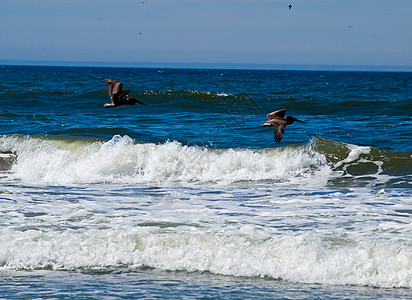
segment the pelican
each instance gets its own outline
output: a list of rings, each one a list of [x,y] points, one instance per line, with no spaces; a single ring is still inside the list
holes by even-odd
[[[129,90],[123,91],[122,88],[123,84],[117,80],[106,78],[102,80],[109,85],[109,92],[108,92],[111,99],[111,103],[108,103],[104,104],[104,108],[114,107],[122,105],[133,105],[137,103],[141,104],[142,105],[148,105],[136,99],[128,97]]]
[[[274,140],[279,144],[281,140],[286,126],[292,124],[296,121],[303,123],[307,123],[305,122],[297,119],[291,116],[287,116],[285,119],[285,115],[286,109],[282,109],[273,112],[267,115],[268,120],[266,123],[262,123],[261,126],[263,127],[270,126],[274,127],[275,131]]]

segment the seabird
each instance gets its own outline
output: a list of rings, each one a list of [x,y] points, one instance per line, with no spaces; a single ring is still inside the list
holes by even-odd
[[[136,103],[138,103],[142,105],[148,105],[136,99],[128,97],[129,90],[123,91],[122,88],[123,84],[117,80],[106,78],[102,80],[109,85],[109,90],[108,92],[111,99],[111,103],[108,103],[104,104],[105,109],[106,108],[110,107],[114,107],[122,105],[133,105]]]
[[[286,126],[292,124],[296,121],[303,123],[307,123],[302,121],[301,121],[291,116],[287,116],[285,119],[285,115],[286,109],[282,109],[271,113],[267,115],[268,120],[266,123],[262,123],[261,127],[270,126],[274,127],[275,131],[274,140],[279,144],[281,140]]]
[[[287,6],[289,7],[289,11],[292,7],[292,5]]]

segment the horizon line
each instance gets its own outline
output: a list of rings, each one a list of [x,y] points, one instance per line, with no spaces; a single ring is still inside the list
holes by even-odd
[[[412,72],[412,66],[389,66],[367,65],[334,65],[312,64],[273,64],[251,63],[207,63],[169,62],[114,62],[92,61],[69,61],[47,60],[0,60],[0,65],[31,66],[81,67],[100,67],[123,68],[143,68],[188,69],[194,69],[198,68],[203,69],[223,69],[246,70],[264,70],[293,71],[353,71],[398,72]]]

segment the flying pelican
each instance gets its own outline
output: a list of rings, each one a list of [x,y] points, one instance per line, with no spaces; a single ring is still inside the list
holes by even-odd
[[[285,115],[286,109],[282,109],[271,113],[267,115],[268,120],[266,123],[262,123],[261,127],[270,126],[274,127],[275,131],[274,140],[279,144],[281,140],[286,126],[292,124],[296,121],[303,123],[307,123],[303,121],[301,121],[291,116],[287,116],[285,119]]]
[[[104,108],[114,107],[122,105],[133,105],[137,103],[141,104],[142,105],[148,105],[136,99],[132,98],[130,98],[127,96],[130,91],[129,90],[123,91],[122,88],[123,84],[120,82],[116,80],[107,78],[103,78],[105,79],[101,80],[109,85],[109,90],[108,92],[111,99],[111,103],[108,103],[104,104]]]

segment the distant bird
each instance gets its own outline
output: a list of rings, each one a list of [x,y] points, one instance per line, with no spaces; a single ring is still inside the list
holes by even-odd
[[[274,139],[279,144],[281,140],[286,126],[292,124],[296,121],[303,123],[307,123],[302,121],[301,121],[291,116],[287,116],[285,119],[285,115],[286,109],[282,109],[271,113],[267,115],[268,120],[266,123],[262,123],[261,126],[263,127],[270,126],[274,127],[275,132]]]
[[[289,11],[292,7],[292,5],[287,6],[289,7]]]
[[[133,105],[137,103],[141,104],[142,105],[148,105],[136,99],[132,98],[130,98],[127,96],[130,91],[129,90],[123,91],[122,88],[123,84],[120,82],[116,80],[107,78],[103,78],[105,79],[101,80],[109,85],[109,90],[108,92],[111,99],[111,103],[108,103],[104,104],[104,108],[115,107],[122,105]]]
[[[356,26],[350,25],[346,26],[349,28],[354,28]]]

